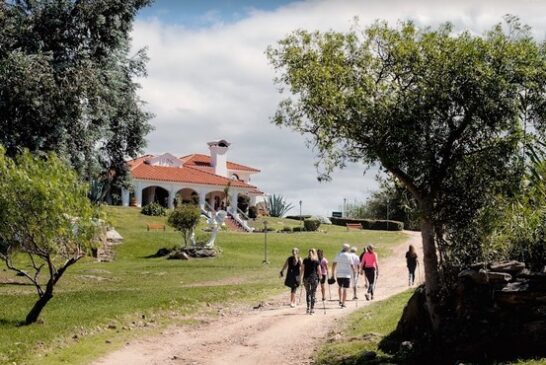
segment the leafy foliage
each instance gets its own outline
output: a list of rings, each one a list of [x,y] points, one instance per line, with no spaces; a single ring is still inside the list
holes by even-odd
[[[0,257],[5,263],[8,269],[12,270],[23,276],[35,286],[39,299],[26,318],[26,325],[35,322],[43,308],[53,295],[53,289],[68,267],[74,264],[88,253],[93,244],[98,227],[93,220],[96,214],[87,196],[87,185],[80,182],[75,172],[62,161],[52,154],[45,156],[34,156],[26,150],[14,160],[6,156],[4,149],[0,148],[0,240],[1,244]],[[13,260],[16,253],[22,253],[29,261]],[[47,277],[44,284],[40,275],[44,266]]]
[[[372,194],[364,203],[349,203],[346,208],[347,216],[351,218],[363,218],[381,220],[385,219],[403,222],[405,228],[411,230],[419,230],[420,226],[420,215],[417,203],[408,191],[397,181],[393,179],[388,179],[381,182],[380,189]]]
[[[257,210],[256,206],[250,206],[248,210],[248,214],[249,218],[253,219],[257,218]]]
[[[306,231],[310,231],[310,232],[318,230],[321,224],[320,220],[311,218],[309,218],[304,220],[304,227]]]
[[[166,209],[158,203],[157,202],[153,202],[153,203],[148,204],[141,209],[141,213],[145,215],[152,216],[165,216],[166,214]]]
[[[174,209],[170,214],[168,218],[168,224],[174,228],[182,233],[184,239],[185,247],[187,247],[191,235],[193,231],[199,222],[201,211],[200,213],[200,209],[197,205],[189,204],[181,204]]]
[[[286,202],[283,196],[274,194],[267,197],[266,203],[268,212],[269,212],[270,216],[275,217],[283,217],[287,212],[293,208],[292,204]]]
[[[280,102],[274,121],[307,135],[318,153],[319,179],[328,179],[332,169],[344,167],[347,161],[378,164],[390,173],[412,194],[422,214],[423,254],[428,304],[434,328],[438,330],[441,322],[438,308],[443,279],[453,271],[443,269],[450,265],[453,246],[461,253],[466,248],[480,249],[480,236],[465,228],[478,217],[480,211],[496,194],[508,194],[519,186],[523,162],[522,146],[535,146],[544,139],[546,107],[546,50],[533,39],[528,29],[513,17],[507,17],[505,27],[500,24],[481,37],[467,32],[454,33],[452,25],[446,24],[434,29],[418,29],[412,22],[404,22],[394,29],[381,21],[363,30],[356,28],[348,33],[296,31],[268,50],[270,61],[279,74],[276,82],[287,87],[292,96]]]
[[[152,115],[142,110],[142,102],[136,94],[139,85],[132,80],[145,75],[146,53],[142,50],[131,56],[129,35],[137,10],[149,4],[150,0],[50,1],[21,0],[0,2],[0,106],[0,144],[4,145],[9,156],[15,156],[23,147],[33,151],[55,151],[61,159],[65,159],[87,180],[96,179],[102,186],[100,200],[110,195],[113,188],[118,188],[125,184],[128,173],[125,157],[135,157],[145,145],[145,136],[151,128],[148,122]]]

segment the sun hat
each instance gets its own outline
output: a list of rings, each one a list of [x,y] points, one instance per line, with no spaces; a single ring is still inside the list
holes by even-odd
[[[345,252],[349,250],[350,248],[350,244],[346,243],[345,242],[342,246],[342,251]]]
[[[352,248],[351,246],[350,252],[356,253],[357,251],[357,249],[354,245]]]

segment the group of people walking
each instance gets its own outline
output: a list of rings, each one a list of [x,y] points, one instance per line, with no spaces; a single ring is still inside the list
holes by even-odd
[[[280,277],[285,277],[284,284],[290,288],[290,307],[296,307],[296,295],[298,287],[303,284],[306,294],[307,314],[315,313],[316,292],[320,284],[322,301],[326,301],[326,281],[330,285],[337,282],[338,288],[339,307],[346,308],[347,292],[352,286],[353,290],[353,300],[358,300],[358,283],[360,275],[364,275],[366,282],[364,287],[366,288],[365,295],[366,300],[374,300],[376,282],[379,275],[379,266],[378,257],[372,244],[367,245],[361,254],[357,256],[357,248],[345,243],[338,254],[334,258],[331,269],[322,249],[309,249],[306,257],[301,259],[298,248],[292,248],[292,255],[287,258],[280,272]],[[406,255],[406,262],[408,270],[408,285],[413,285],[415,281],[415,271],[417,264],[417,255],[414,248],[411,244]]]

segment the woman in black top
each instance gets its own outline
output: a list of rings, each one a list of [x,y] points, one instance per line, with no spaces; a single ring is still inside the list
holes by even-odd
[[[318,286],[319,280],[323,277],[320,268],[320,263],[318,259],[317,253],[315,249],[310,249],[308,252],[308,257],[303,260],[303,278],[304,286],[306,291],[307,313],[312,314],[314,313],[314,309],[316,297],[316,291]]]
[[[415,278],[415,272],[417,264],[417,259],[418,257],[415,251],[415,249],[413,245],[409,245],[409,249],[406,254],[406,258],[408,271],[409,272],[408,279],[408,285],[410,286],[414,284]]]
[[[284,270],[288,268],[284,284],[291,289],[290,302],[290,307],[295,307],[295,303],[296,293],[297,288],[300,284],[301,278],[300,274],[301,272],[301,260],[299,256],[299,252],[298,248],[292,248],[292,256],[288,257],[283,266],[280,272],[280,277],[283,277]]]

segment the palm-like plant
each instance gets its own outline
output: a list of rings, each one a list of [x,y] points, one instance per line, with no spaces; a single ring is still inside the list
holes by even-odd
[[[275,217],[280,217],[284,216],[287,212],[293,208],[292,204],[286,202],[283,196],[274,194],[269,196],[266,201],[267,206],[270,216]]]

